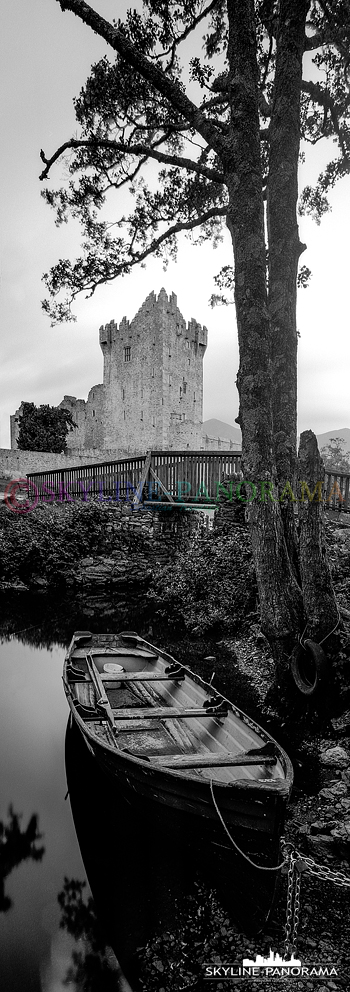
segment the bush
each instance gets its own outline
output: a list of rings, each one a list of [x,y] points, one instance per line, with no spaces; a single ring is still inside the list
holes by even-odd
[[[233,527],[230,533],[225,534],[213,532],[204,538],[195,539],[190,549],[184,553],[177,553],[172,566],[162,569],[153,583],[148,595],[156,601],[158,616],[171,618],[173,622],[193,632],[212,632],[219,631],[226,632],[238,629],[243,616],[255,609],[257,590],[250,549],[249,538],[246,531]]]
[[[8,508],[2,507],[0,518],[1,545],[0,552],[0,580],[5,581],[20,580],[26,584],[31,582],[33,576],[46,577],[51,584],[60,581],[62,571],[75,567],[79,559],[92,553],[98,553],[111,544],[111,537],[106,530],[106,514],[101,506],[93,502],[58,505],[38,505],[31,513],[20,514],[9,512]]]

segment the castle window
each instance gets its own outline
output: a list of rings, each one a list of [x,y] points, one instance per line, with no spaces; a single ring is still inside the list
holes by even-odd
[[[152,376],[154,379],[154,373],[155,375],[154,370],[154,366],[152,369]]]
[[[196,392],[194,392],[194,402],[196,402]]]
[[[184,380],[183,382],[183,393],[185,396],[187,389],[187,384]]]
[[[155,416],[153,416],[152,419],[152,426],[155,427]]]
[[[169,374],[169,386],[173,385],[172,384],[172,376],[173,375]]]
[[[163,406],[164,404],[164,398],[162,397],[161,405]]]
[[[168,353],[170,359],[171,357],[171,349],[169,345],[169,348]]]
[[[95,410],[93,410],[92,413],[92,417],[95,417]]]
[[[125,346],[124,349],[124,362],[130,362],[131,358],[131,346]]]
[[[190,346],[189,340],[187,339],[186,338],[185,345],[186,349],[188,350]]]
[[[126,414],[124,409],[123,416],[124,421],[126,418]]]
[[[141,417],[140,418],[142,422],[143,420],[143,410],[141,410]]]
[[[124,401],[125,397],[125,388],[123,388],[122,391],[122,398]]]
[[[179,394],[180,400],[182,399],[183,391],[182,385],[181,387],[180,385]]]

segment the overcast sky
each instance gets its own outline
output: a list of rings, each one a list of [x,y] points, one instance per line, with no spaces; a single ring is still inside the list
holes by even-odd
[[[210,309],[207,301],[214,290],[213,275],[233,259],[229,236],[215,252],[210,245],[194,247],[184,239],[177,264],[170,264],[166,274],[157,260],[108,287],[99,289],[91,300],[80,299],[75,308],[77,323],[51,327],[39,304],[45,292],[40,277],[59,257],[74,256],[79,250],[79,229],[72,224],[56,229],[53,214],[40,197],[40,147],[49,155],[75,132],[72,100],[86,80],[91,65],[106,53],[108,47],[70,12],[63,14],[56,0],[13,0],[2,5],[1,74],[1,125],[2,147],[1,178],[1,301],[3,358],[1,368],[1,447],[9,447],[9,417],[23,400],[56,405],[66,393],[85,398],[92,385],[102,381],[102,355],[98,342],[98,326],[113,318],[119,323],[124,314],[131,319],[149,292],[164,287],[177,294],[178,304],[186,320],[194,317],[209,328],[209,342],[204,364],[204,419],[215,417],[233,425],[239,407],[235,382],[238,365],[237,337],[233,307]],[[332,194],[332,212],[326,216],[320,227],[303,218],[300,223],[301,240],[309,245],[301,260],[312,269],[313,277],[309,289],[300,291],[298,304],[299,350],[299,430],[311,428],[318,433],[350,426],[349,382],[350,362],[349,307],[349,257],[350,179],[343,180]],[[305,183],[313,180],[329,155],[324,141],[308,152],[309,158],[301,176]],[[93,0],[92,6],[108,18],[122,15],[133,0]],[[62,171],[56,166],[52,173],[52,187],[59,187]]]

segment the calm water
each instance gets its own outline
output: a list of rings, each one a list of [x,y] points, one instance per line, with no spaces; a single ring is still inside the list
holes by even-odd
[[[196,936],[203,898],[193,859],[177,844],[172,844],[148,822],[137,822],[116,794],[109,793],[79,735],[67,733],[68,709],[61,682],[64,650],[74,629],[135,629],[135,620],[110,606],[101,620],[101,604],[83,615],[67,605],[48,604],[44,598],[33,604],[26,600],[4,604],[0,656],[0,988],[10,992],[60,992],[87,989],[97,992],[120,986],[105,975],[99,951],[110,942],[134,988],[163,988],[161,979],[151,986],[140,984],[140,949],[155,940],[157,969],[161,972],[168,950],[161,937],[176,927],[176,933]],[[88,877],[94,897],[94,906],[88,885],[82,886]],[[148,629],[139,622],[136,626],[144,635]],[[72,953],[79,952],[74,964]],[[66,801],[67,780],[70,794]]]
[[[0,963],[1,984],[6,992],[38,992],[58,992],[62,989],[73,942],[69,935],[59,928],[60,912],[57,896],[63,886],[64,875],[83,878],[85,874],[77,842],[69,803],[65,802],[66,784],[64,761],[64,736],[67,719],[66,704],[61,685],[61,678],[64,649],[54,644],[50,650],[30,647],[15,638],[0,644],[0,818],[5,827],[9,824],[9,807],[21,817],[20,831],[25,832],[33,815],[38,817],[38,832],[44,836],[36,841],[29,837],[27,844],[12,832],[3,854],[2,874],[6,873],[0,918]],[[33,849],[45,848],[40,861],[32,858]],[[19,864],[11,870],[12,864],[18,860]]]

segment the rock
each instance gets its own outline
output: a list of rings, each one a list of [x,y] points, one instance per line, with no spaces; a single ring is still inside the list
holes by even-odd
[[[318,834],[313,836],[311,834],[307,839],[307,844],[308,848],[312,854],[321,857],[331,854],[335,847],[335,839],[330,834]]]
[[[347,751],[342,747],[336,744],[335,746],[327,748],[320,753],[320,763],[328,767],[341,768],[347,768],[350,764],[350,757]]]
[[[339,797],[347,795],[347,788],[344,782],[339,781],[328,787],[324,787],[318,794],[320,798],[327,800],[334,801]]]
[[[330,823],[323,820],[319,820],[312,823],[310,827],[310,835],[319,834],[328,834],[330,831]]]
[[[94,559],[90,557],[86,557],[88,558],[81,559],[80,564],[83,568],[84,567],[90,566],[94,564]]]
[[[331,834],[335,839],[339,840],[344,841],[348,844],[350,844],[350,819],[345,820],[335,828],[331,830]]]
[[[330,721],[334,730],[341,732],[345,730],[350,730],[350,709],[342,714],[339,718],[335,718]]]

